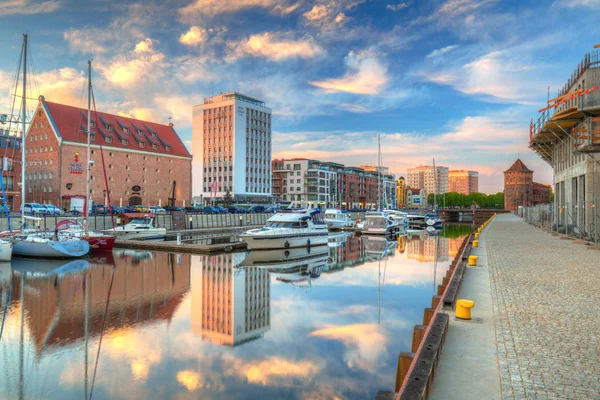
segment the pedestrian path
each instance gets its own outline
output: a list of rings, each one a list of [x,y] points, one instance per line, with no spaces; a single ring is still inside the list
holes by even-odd
[[[527,224],[518,217],[511,215],[498,215],[482,235],[482,248],[487,254],[487,264],[493,309],[496,342],[480,343],[475,341],[466,352],[475,351],[482,346],[488,351],[491,347],[496,347],[501,394],[502,399],[600,399],[600,251],[588,250],[586,245],[575,244],[570,240],[562,240]],[[451,364],[456,361],[444,356],[452,353],[447,349],[451,343],[447,343],[442,354],[431,398],[445,398],[442,393],[451,387],[438,385],[437,378],[442,378],[441,382],[450,382],[452,374],[460,373],[456,369],[442,368],[444,363]],[[462,285],[460,297],[468,297],[469,285]],[[469,385],[454,389],[469,393]],[[477,303],[472,315],[478,316]],[[465,277],[465,284],[471,272],[469,268]]]

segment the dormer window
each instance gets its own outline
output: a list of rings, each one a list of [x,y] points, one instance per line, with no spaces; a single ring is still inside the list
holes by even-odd
[[[126,139],[122,139],[121,142],[123,145],[127,145],[128,144],[128,140]]]
[[[128,132],[129,134],[129,128],[125,127],[123,127],[123,132],[127,134]]]
[[[92,128],[95,127],[95,121],[90,121],[90,125]]]
[[[154,138],[158,137],[156,136],[158,135],[154,132],[151,132],[151,136]]]
[[[142,136],[144,135],[144,131],[142,130],[138,130],[137,133]]]
[[[96,134],[92,133],[90,135],[90,140],[95,140],[95,135]]]
[[[165,147],[166,151],[169,152],[171,151],[171,147],[172,146],[168,145],[166,146]]]
[[[152,148],[154,149],[158,149],[158,145],[156,144],[152,144]]]
[[[108,143],[111,143],[112,141],[112,137],[107,137],[109,136],[105,137],[105,141]]]
[[[139,147],[144,148],[145,146],[145,142],[139,142]]]
[[[110,124],[106,124],[106,128],[108,131],[112,131],[112,125]]]

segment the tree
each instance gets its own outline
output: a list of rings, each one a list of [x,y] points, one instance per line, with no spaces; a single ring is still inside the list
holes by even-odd
[[[224,199],[224,203],[225,207],[229,207],[233,202],[233,198],[229,189],[229,187],[226,187],[225,192]]]

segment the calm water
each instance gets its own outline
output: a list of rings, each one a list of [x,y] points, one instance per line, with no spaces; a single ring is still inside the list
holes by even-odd
[[[54,264],[14,260],[11,265],[0,265],[0,316],[4,323],[0,344],[0,398],[86,399],[93,393],[93,399],[217,398],[230,399],[279,398],[322,399],[339,398],[372,399],[378,390],[393,388],[398,352],[410,349],[413,325],[421,323],[424,308],[429,306],[437,285],[470,228],[450,227],[437,238],[422,232],[399,237],[397,241],[367,240],[347,235],[335,236],[329,246],[283,252],[258,252],[205,256],[117,250],[110,256]],[[268,271],[286,269],[286,273]]]

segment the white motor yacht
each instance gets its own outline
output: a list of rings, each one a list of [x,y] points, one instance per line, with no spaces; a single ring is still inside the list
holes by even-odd
[[[282,210],[267,220],[265,226],[261,228],[249,230],[240,235],[240,239],[247,243],[249,249],[285,249],[297,247],[306,247],[326,244],[328,239],[328,230],[327,226],[320,218],[318,210]]]
[[[394,210],[384,210],[384,212],[388,213],[390,217],[394,220],[399,222],[399,224],[403,226],[408,224],[408,213],[402,211]]]
[[[104,230],[103,229],[102,234],[114,236],[118,239],[131,240],[164,240],[166,233],[166,228],[162,228],[154,227],[154,218],[149,216],[141,216],[133,219],[126,225]]]
[[[333,229],[356,228],[356,221],[350,218],[348,214],[344,211],[336,209],[329,209],[325,211],[324,221],[327,225],[329,229]]]
[[[397,232],[400,228],[400,223],[392,218],[388,213],[381,211],[367,211],[362,231],[363,234],[391,234]]]

